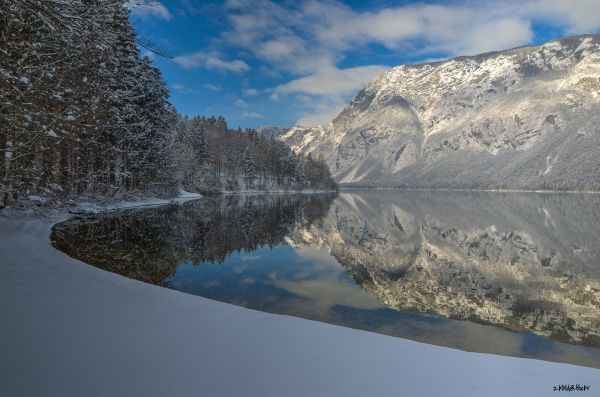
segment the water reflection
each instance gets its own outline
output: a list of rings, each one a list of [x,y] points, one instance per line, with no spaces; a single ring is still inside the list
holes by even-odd
[[[290,230],[307,228],[326,213],[333,199],[332,195],[269,195],[227,196],[194,201],[179,205],[171,205],[148,209],[126,211],[115,214],[103,214],[71,219],[54,227],[51,238],[55,247],[78,259],[103,269],[150,283],[166,286],[168,279],[173,276],[181,263],[222,263],[229,253],[245,250],[252,251],[260,247],[273,247],[279,245]]]
[[[570,195],[387,191],[371,192],[355,191],[338,195],[231,196],[205,199],[180,205],[68,220],[54,228],[52,238],[56,247],[85,262],[128,277],[227,302],[269,312],[287,314],[467,350],[536,358],[600,367],[600,197],[595,195]]]
[[[370,195],[345,195],[336,203],[335,216],[323,231],[323,235],[339,234],[337,240],[343,244],[331,243],[332,253],[360,285],[388,306],[401,310],[436,313],[449,317],[503,326],[516,331],[531,331],[551,339],[596,346],[600,346],[600,260],[598,196],[521,194],[449,193],[420,192]]]

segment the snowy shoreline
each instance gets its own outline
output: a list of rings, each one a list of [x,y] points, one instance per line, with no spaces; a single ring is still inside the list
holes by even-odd
[[[216,196],[223,195],[255,195],[264,194],[268,195],[287,194],[319,194],[334,193],[338,190],[316,190],[306,189],[304,190],[268,190],[264,191],[258,190],[231,191],[223,191],[215,193]]]
[[[169,204],[182,203],[188,201],[195,200],[205,197],[200,194],[188,192],[180,190],[179,195],[177,197],[169,199],[151,198],[135,201],[120,201],[109,204],[102,204],[95,202],[89,202],[83,201],[76,203],[76,211],[70,210],[71,213],[83,212],[84,213],[95,213],[118,210],[142,207],[151,207]]]
[[[324,194],[337,192],[339,190],[321,190],[305,189],[303,190],[256,190],[222,191],[214,192],[206,195],[180,190],[178,196],[171,198],[144,197],[136,200],[105,201],[80,199],[67,204],[60,204],[52,209],[43,205],[46,201],[37,196],[29,196],[30,204],[22,207],[8,208],[4,209],[4,214],[11,213],[23,214],[30,213],[45,214],[51,211],[66,211],[73,214],[87,213],[90,214],[143,207],[153,207],[171,204],[183,203],[188,201],[200,199],[205,197],[233,195],[273,195],[296,194]],[[41,205],[32,205],[32,203],[40,203]],[[39,211],[34,211],[34,209],[39,209]]]
[[[422,396],[545,396],[554,395],[553,387],[561,384],[588,385],[594,390],[600,387],[600,369],[526,359],[467,352],[286,316],[263,313],[147,284],[98,269],[69,257],[50,246],[49,236],[52,225],[73,215],[61,211],[53,216],[34,217],[16,214],[0,217],[0,309],[3,319],[0,336],[0,394],[31,396],[106,396],[165,396],[240,396],[336,396],[399,395]]]

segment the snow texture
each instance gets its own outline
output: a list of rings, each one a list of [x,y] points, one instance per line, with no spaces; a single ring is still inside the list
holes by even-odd
[[[180,190],[179,195],[176,199],[172,200],[178,203],[186,202],[186,201],[198,199],[203,197],[201,194],[192,192],[188,192],[183,190]]]
[[[106,211],[128,209],[139,207],[146,207],[157,206],[174,203],[181,203],[192,200],[198,199],[203,197],[201,194],[189,192],[180,189],[178,196],[172,199],[150,198],[146,198],[142,200],[130,201],[120,201],[110,204],[103,204],[95,202],[81,201],[77,203],[77,209],[70,212],[79,213],[81,212],[86,213],[98,213]],[[32,196],[28,197],[31,199]]]
[[[81,263],[52,248],[48,240],[52,223],[65,218],[35,219],[14,216],[0,217],[0,312],[3,316],[0,333],[0,395],[17,396],[349,396],[552,396],[552,386],[560,384],[588,384],[592,390],[600,389],[600,370],[532,360],[464,352],[291,317],[261,313],[135,281]]]

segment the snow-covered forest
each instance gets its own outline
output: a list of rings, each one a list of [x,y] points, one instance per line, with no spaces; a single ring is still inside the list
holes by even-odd
[[[148,47],[139,40],[129,18],[131,3],[123,0],[14,0],[9,2],[3,1],[0,10],[0,104],[0,133],[2,206],[27,200],[57,202],[82,195],[118,198],[133,194],[163,196],[172,195],[181,187],[197,191],[299,189],[318,189],[335,187],[324,162],[296,156],[284,145],[273,140],[260,138],[252,131],[231,131],[223,118],[181,117],[170,103],[168,88],[160,73],[148,57],[141,57],[140,48]]]
[[[309,156],[295,155],[287,145],[280,140],[260,136],[254,129],[240,130],[229,129],[223,117],[205,117],[195,116],[191,118],[184,116],[178,120],[171,145],[175,155],[173,162],[177,171],[177,181],[187,190],[204,192],[208,191],[267,190],[335,189],[335,184],[322,157],[316,160]]]

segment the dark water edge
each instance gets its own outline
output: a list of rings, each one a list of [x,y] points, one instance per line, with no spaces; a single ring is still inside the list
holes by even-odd
[[[415,191],[344,191],[340,194],[232,195],[213,197],[178,205],[75,218],[54,226],[51,238],[55,247],[73,257],[103,269],[146,282],[266,312],[291,315],[464,350],[542,359],[600,368],[600,293],[599,196],[575,195]]]

